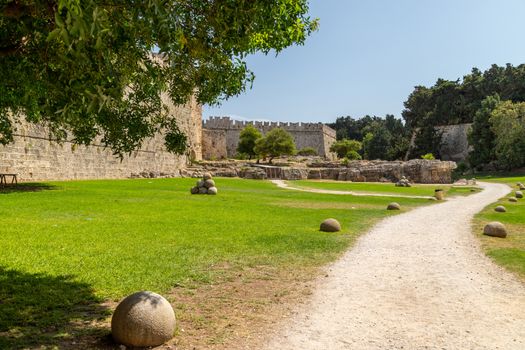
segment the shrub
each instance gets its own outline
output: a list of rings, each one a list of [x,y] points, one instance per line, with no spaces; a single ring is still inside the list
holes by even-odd
[[[332,152],[336,153],[338,158],[343,158],[348,157],[348,154],[352,152],[352,151],[356,153],[360,150],[361,150],[362,146],[361,142],[354,140],[344,139],[333,143],[330,147],[330,152]]]
[[[422,159],[431,160],[435,160],[435,158],[433,154],[431,153],[427,153],[421,156]]]
[[[297,155],[304,156],[317,156],[318,154],[318,152],[312,147],[307,147],[300,149],[297,153]]]

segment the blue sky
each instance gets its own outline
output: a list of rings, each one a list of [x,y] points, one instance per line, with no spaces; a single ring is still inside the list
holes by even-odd
[[[468,73],[473,66],[484,70],[494,63],[501,65],[525,63],[525,0],[311,0],[310,5],[311,16],[320,18],[320,29],[309,38],[305,45],[288,48],[279,55],[254,55],[248,59],[248,66],[255,72],[256,78],[252,89],[223,103],[220,107],[204,107],[203,116],[228,115],[249,119],[284,121],[331,122],[340,116],[350,115],[356,118],[367,114],[382,116],[389,113],[400,117],[404,102],[415,85],[432,85],[438,77],[454,80]]]

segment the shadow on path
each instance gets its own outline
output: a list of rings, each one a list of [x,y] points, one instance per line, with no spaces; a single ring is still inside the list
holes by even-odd
[[[109,330],[102,325],[102,321],[109,315],[109,311],[94,294],[92,287],[85,283],[74,281],[72,276],[52,276],[45,274],[33,274],[15,270],[10,270],[0,267],[0,349],[49,348],[56,346],[61,349],[73,348],[110,348],[114,346],[109,340]]]

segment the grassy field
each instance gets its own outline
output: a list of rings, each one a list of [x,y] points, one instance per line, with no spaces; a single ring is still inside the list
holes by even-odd
[[[211,284],[225,275],[246,268],[261,272],[268,267],[280,271],[322,266],[340,255],[356,237],[381,218],[398,213],[385,210],[386,205],[395,199],[406,209],[432,202],[422,199],[339,196],[308,193],[283,190],[268,182],[232,179],[216,179],[219,196],[190,195],[189,188],[195,183],[193,179],[143,179],[137,180],[89,181],[30,184],[0,194],[1,203],[0,210],[0,348],[19,348],[61,343],[64,339],[72,341],[82,333],[109,333],[107,329],[90,329],[93,322],[107,318],[109,312],[107,304],[137,290],[150,290],[167,294],[174,288],[189,288],[196,284]],[[319,233],[320,221],[332,216],[342,223],[342,233]],[[395,189],[401,194],[414,189]]]
[[[494,182],[505,183],[513,188],[513,192],[496,203],[489,206],[476,216],[474,222],[474,227],[482,242],[483,247],[488,255],[496,262],[501,265],[516,273],[525,281],[525,199],[519,199],[517,203],[508,202],[508,198],[513,195],[517,188],[516,183],[519,182],[525,183],[525,176],[501,177],[484,176],[481,180]],[[508,235],[505,239],[490,237],[482,235],[483,226],[490,221],[499,221],[505,224],[508,231]],[[494,211],[494,208],[500,204],[506,207],[507,213],[499,213]]]
[[[454,187],[450,185],[437,185],[415,184],[408,188],[402,187],[397,187],[392,183],[375,183],[355,182],[333,181],[322,180],[320,181],[307,181],[301,180],[299,181],[287,181],[291,184],[297,187],[306,188],[311,188],[327,190],[346,191],[369,193],[382,193],[395,195],[396,194],[419,196],[433,196],[435,188],[443,189],[448,196],[470,194],[472,189],[476,192],[477,188],[464,186],[460,187]]]

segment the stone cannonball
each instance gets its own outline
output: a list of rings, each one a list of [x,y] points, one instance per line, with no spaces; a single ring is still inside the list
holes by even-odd
[[[515,197],[519,199],[523,198],[523,192],[521,191],[516,191],[515,193]]]
[[[484,229],[483,234],[488,236],[504,238],[507,236],[507,232],[505,227],[502,223],[498,222],[491,222],[485,226]]]
[[[341,230],[341,226],[339,222],[336,219],[330,218],[323,221],[320,226],[320,231],[327,232],[337,232]]]
[[[175,315],[173,309],[168,301],[163,297],[155,293],[147,291],[142,291],[133,294],[122,300],[115,310],[111,322],[112,336],[116,342],[127,346],[138,347],[159,346],[172,338],[175,330]]]
[[[207,188],[203,187],[200,187],[199,190],[199,194],[207,194],[207,190],[208,192]]]
[[[506,212],[506,208],[504,206],[500,205],[501,206],[497,206],[494,210],[497,212]]]
[[[510,197],[508,200],[511,202],[517,202],[517,198],[515,197]]]
[[[196,185],[195,187],[192,187],[190,191],[192,195],[193,194],[197,194],[199,193],[199,189]]]
[[[210,187],[209,189],[208,187],[207,194],[212,195],[216,195],[218,193],[218,189],[215,187]]]
[[[395,202],[393,202],[389,204],[388,203],[387,210],[400,210],[401,208],[399,204]]]
[[[204,182],[203,180],[199,180],[196,182],[196,186],[199,187],[204,187]]]
[[[212,177],[211,173],[207,172],[208,173],[204,173],[203,178],[204,181],[209,180],[213,179],[212,178]]]
[[[204,182],[204,187],[208,188],[215,187],[215,182],[213,181],[215,180],[209,179],[205,181]]]

